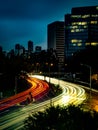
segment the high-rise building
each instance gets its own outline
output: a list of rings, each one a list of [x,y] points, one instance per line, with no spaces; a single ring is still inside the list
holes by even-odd
[[[28,52],[30,55],[33,51],[33,42],[32,41],[28,41]]]
[[[16,44],[15,47],[15,55],[20,55],[20,44]]]
[[[35,48],[35,52],[41,52],[42,49],[41,46],[36,46]]]
[[[98,6],[89,6],[87,7],[80,7],[72,8],[71,13],[72,14],[66,14],[65,17],[65,53],[67,58],[71,57],[75,52],[79,50],[84,49],[88,46],[94,46],[98,45]]]
[[[2,53],[3,49],[2,50],[2,46],[0,46],[0,53]]]
[[[15,55],[19,55],[18,56],[22,54],[24,54],[25,50],[25,48],[21,45],[20,44],[16,44],[15,47]]]
[[[59,60],[59,64],[60,66],[64,65],[64,22],[60,21],[55,21],[57,22],[54,22],[48,25],[48,33],[47,31],[48,35],[47,38],[48,36],[48,49],[52,49],[51,48],[55,50],[56,50],[57,56]]]

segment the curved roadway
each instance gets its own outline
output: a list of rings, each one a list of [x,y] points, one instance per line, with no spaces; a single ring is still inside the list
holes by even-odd
[[[15,129],[16,130],[21,130],[21,129],[23,126],[23,122],[25,118],[33,112],[39,111],[43,110],[51,105],[52,102],[55,105],[64,105],[73,104],[77,105],[82,103],[86,98],[85,90],[77,85],[70,83],[60,80],[52,78],[45,77],[48,82],[50,80],[51,83],[57,84],[59,83],[62,88],[63,91],[62,94],[58,95],[58,96],[53,98],[40,103],[35,103],[37,102],[28,105],[24,107],[21,109],[19,109],[13,112],[5,112],[8,113],[0,117],[0,129],[5,130],[3,129],[11,130]],[[34,75],[36,76],[32,76],[36,81],[37,79],[35,78],[44,79],[44,76],[38,76]]]
[[[44,93],[48,93],[47,92],[49,89],[49,85],[47,83],[37,79],[33,78],[28,77],[30,78],[26,79],[28,80],[28,82],[32,84],[32,87],[28,89],[27,90],[17,94],[8,98],[4,99],[0,101],[0,111],[5,109],[9,109],[8,108],[16,105],[17,104],[22,103],[27,101],[28,98],[30,100],[38,98],[42,96],[43,96]]]

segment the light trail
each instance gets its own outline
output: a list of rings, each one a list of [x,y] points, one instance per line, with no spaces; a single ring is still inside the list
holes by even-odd
[[[23,102],[27,100],[28,97],[31,101],[30,93],[32,96],[32,98],[36,99],[37,98],[41,98],[39,97],[43,96],[44,93],[48,93],[47,92],[49,88],[49,86],[46,82],[38,80],[39,79],[31,78],[26,79],[32,84],[32,87],[27,90],[17,94],[6,99],[1,100],[0,103],[0,111],[8,108],[12,106],[16,106],[15,105]]]
[[[9,130],[13,129],[17,130],[21,130],[21,129],[23,126],[23,122],[25,118],[29,116],[32,112],[34,113],[38,111],[42,111],[49,107],[50,107],[51,103],[56,106],[56,105],[65,106],[71,104],[77,105],[81,104],[85,99],[86,101],[86,97],[85,90],[79,86],[75,84],[66,82],[61,80],[59,81],[60,85],[61,89],[62,87],[62,93],[59,95],[53,98],[40,103],[36,103],[30,104],[24,107],[23,109],[18,110],[14,111],[16,112],[10,113],[1,117],[0,118],[0,129],[5,129]],[[50,79],[51,83],[56,84],[58,84],[58,79],[52,78]],[[33,75],[35,76],[32,76],[37,83],[38,79],[37,81],[36,77],[40,79],[44,79],[44,76],[39,76]],[[49,81],[49,79],[50,78],[46,77],[46,80]],[[41,84],[38,85],[41,87]]]
[[[66,82],[62,80],[59,80],[60,87],[62,87],[63,91],[63,93],[57,97],[60,99],[62,99],[57,102],[61,104],[59,105],[63,104],[61,105],[65,105],[72,104],[77,105],[81,104],[85,99],[86,101],[86,97],[85,90],[81,87],[79,86],[81,85],[77,85],[72,83]],[[50,78],[51,83],[58,85],[58,79],[52,78]],[[32,76],[43,80],[44,78],[44,76],[34,75]],[[45,77],[46,81],[49,82],[49,77]],[[52,100],[53,104],[55,102],[53,98]],[[67,89],[67,93],[66,91]]]

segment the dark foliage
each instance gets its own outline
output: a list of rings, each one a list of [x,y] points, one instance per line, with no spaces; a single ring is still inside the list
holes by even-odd
[[[27,80],[20,77],[21,75],[25,75],[24,74],[20,72],[23,70],[25,72],[30,72],[32,69],[30,64],[28,60],[21,56],[16,56],[14,55],[10,57],[10,58],[6,56],[1,53],[0,54],[0,92],[3,92],[3,96],[6,97],[11,96],[15,94],[15,83],[17,82],[17,92],[19,92],[23,91],[28,88],[29,84],[28,84]],[[15,79],[17,76],[17,80],[16,82]]]
[[[17,91],[18,93],[24,91],[32,86],[31,85],[25,78],[20,77],[17,82],[17,87],[18,85]]]
[[[98,57],[97,59],[98,53],[98,46],[94,46],[92,47],[88,47],[85,49],[74,53],[74,54],[71,58],[69,62],[70,66],[70,68],[74,71],[75,70],[76,71],[80,70],[80,65],[81,63],[84,64],[90,65],[92,67],[92,71],[94,72],[98,71]]]
[[[63,107],[57,106],[56,107],[52,106],[44,111],[42,112],[38,112],[34,114],[32,114],[27,118],[26,119],[24,122],[24,129],[29,130],[97,130],[98,128],[98,114],[97,112],[87,111],[83,111],[78,105],[78,107],[71,105],[67,107]]]
[[[10,96],[14,94],[15,84],[15,78],[17,77],[18,82],[17,84],[19,85],[18,90],[19,93],[21,91],[28,87],[28,84],[25,79],[21,79],[21,82],[19,78],[20,78],[21,72],[41,72],[39,71],[45,72],[49,72],[49,67],[52,62],[53,66],[50,67],[50,72],[57,71],[57,64],[58,66],[57,62],[56,51],[54,55],[54,50],[49,50],[46,52],[47,51],[42,51],[38,53],[31,53],[30,55],[26,56],[23,54],[18,55],[20,54],[14,54],[14,52],[10,55],[5,55],[1,50],[0,55],[0,92],[4,92],[3,93],[3,95],[7,96],[4,93],[6,93],[11,90],[12,91],[11,95],[8,96]]]

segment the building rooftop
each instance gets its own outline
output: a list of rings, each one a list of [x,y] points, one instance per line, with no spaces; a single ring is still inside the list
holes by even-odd
[[[83,7],[76,7],[72,8],[71,13],[74,14],[94,14],[98,13],[98,6],[87,6]]]

